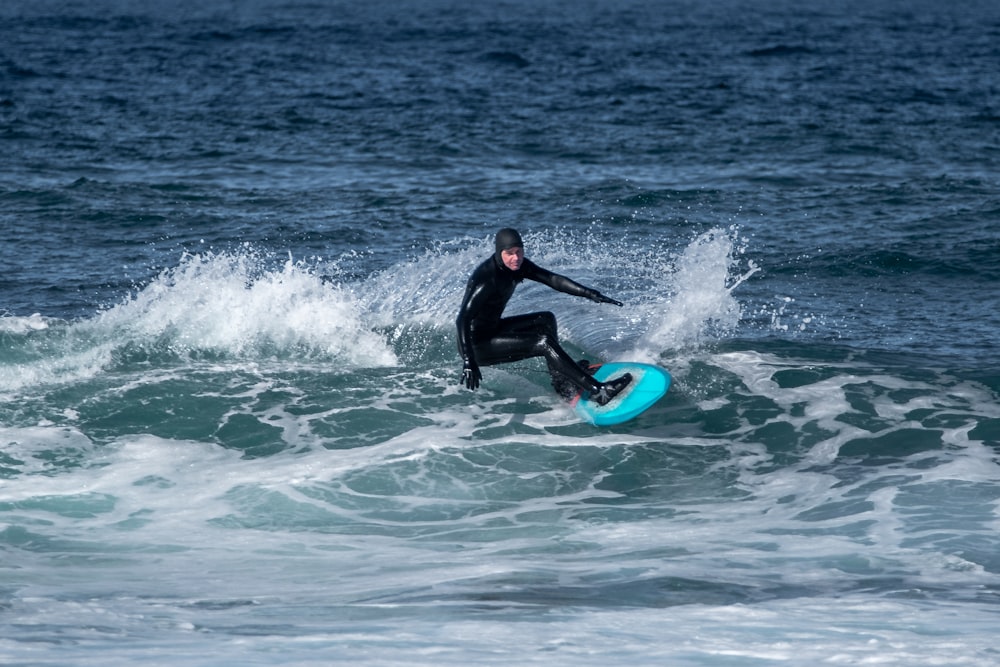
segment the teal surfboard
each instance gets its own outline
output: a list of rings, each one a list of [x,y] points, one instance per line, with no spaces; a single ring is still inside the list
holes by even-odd
[[[671,380],[669,373],[664,369],[654,365],[628,362],[615,362],[600,365],[593,373],[594,377],[603,382],[630,372],[634,378],[624,391],[603,407],[581,396],[575,400],[575,409],[578,415],[587,422],[600,426],[619,424],[636,417],[656,403],[668,390]]]

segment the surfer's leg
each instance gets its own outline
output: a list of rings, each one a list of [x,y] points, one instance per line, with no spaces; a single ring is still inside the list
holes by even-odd
[[[525,329],[538,335],[538,346],[547,363],[553,386],[560,395],[569,394],[570,399],[575,392],[566,387],[567,381],[574,385],[600,405],[605,405],[626,388],[633,378],[630,373],[606,382],[597,381],[587,371],[589,364],[574,361],[559,344],[558,339],[556,317],[548,311],[521,316],[511,326],[511,330],[520,330]]]
[[[553,380],[553,386],[561,393],[560,388],[567,380],[589,396],[600,405],[606,404],[626,387],[632,381],[632,376],[628,374],[607,382],[597,381],[566,353],[558,342],[556,318],[551,312],[540,312],[503,319],[494,335],[486,340],[476,341],[475,347],[478,364],[487,366],[499,363],[518,361],[538,356],[544,357]]]
[[[559,344],[555,316],[549,312],[539,313],[539,329],[542,333],[540,344],[552,381],[553,386],[560,395],[564,395],[568,393],[570,398],[575,392],[565,386],[569,383],[582,391],[594,391],[600,389],[600,384],[586,371],[590,363],[581,363],[573,359]]]
[[[477,361],[482,365],[511,362],[539,356],[545,358],[554,386],[567,380],[583,391],[599,391],[603,384],[596,381],[559,345],[556,318],[550,311],[504,318],[495,334],[487,340],[475,342]]]
[[[552,386],[556,393],[565,400],[570,401],[581,393],[581,389],[557,369],[550,366],[549,371]],[[587,359],[581,359],[576,364],[589,375],[591,374],[590,363]]]

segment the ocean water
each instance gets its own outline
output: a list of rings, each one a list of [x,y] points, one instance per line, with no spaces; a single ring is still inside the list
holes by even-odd
[[[297,0],[4,0],[0,15],[0,664],[21,666],[228,665],[997,665],[1000,656],[1000,4],[973,0],[716,0],[301,1]],[[588,427],[552,394],[540,360],[487,369],[479,392],[461,389],[453,323],[466,278],[503,225],[521,229],[533,260],[626,302],[621,310],[523,285],[510,311],[554,310],[567,348],[593,359],[651,361],[673,372],[668,396],[638,419],[615,428]]]

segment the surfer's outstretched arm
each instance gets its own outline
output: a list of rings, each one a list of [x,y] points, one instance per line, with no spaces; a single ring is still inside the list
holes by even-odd
[[[526,277],[546,285],[558,291],[572,295],[587,298],[597,303],[608,303],[622,307],[624,303],[606,296],[594,289],[585,286],[565,276],[552,272],[533,263],[530,263],[530,272]],[[525,265],[529,263],[526,259]]]

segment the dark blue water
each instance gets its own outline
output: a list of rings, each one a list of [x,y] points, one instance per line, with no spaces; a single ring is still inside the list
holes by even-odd
[[[1000,403],[1000,6],[987,2],[614,1],[196,2],[10,0],[0,5],[0,398],[0,663],[26,665],[224,664],[570,664],[727,665],[853,663],[993,665],[997,660]],[[466,278],[503,225],[522,230],[532,260],[627,302],[620,311],[524,285],[511,311],[554,310],[567,348],[593,358],[655,361],[675,375],[670,393],[643,417],[613,429],[584,426],[550,392],[541,361],[489,369],[479,393],[459,389],[453,322]]]

